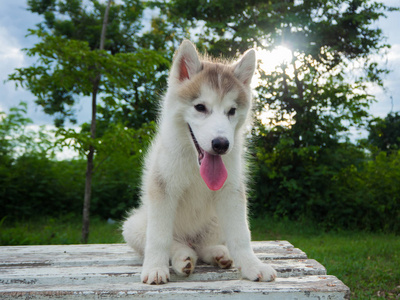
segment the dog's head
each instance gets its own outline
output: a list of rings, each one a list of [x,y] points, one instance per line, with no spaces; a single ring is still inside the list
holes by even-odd
[[[188,127],[188,133],[198,154],[198,160],[200,167],[200,173],[210,190],[217,190],[222,187],[227,177],[227,172],[223,162],[221,156],[228,153],[232,150],[238,130],[244,125],[251,106],[251,95],[250,84],[256,65],[255,50],[249,50],[238,61],[231,64],[201,60],[193,44],[188,41],[184,41],[175,55],[169,79],[169,83],[179,101],[184,103],[185,108],[182,116]]]

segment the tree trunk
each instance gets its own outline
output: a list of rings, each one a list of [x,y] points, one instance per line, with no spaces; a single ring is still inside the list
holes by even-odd
[[[87,156],[87,164],[86,175],[85,190],[83,211],[83,215],[82,238],[82,243],[87,243],[89,234],[90,214],[91,189],[92,176],[94,164],[93,162],[94,154],[95,150],[92,144],[89,149],[89,152]],[[91,133],[91,139],[93,140],[95,139],[96,125],[96,100],[97,96],[98,84],[99,80],[96,80],[97,82],[94,87],[92,95],[92,110]]]
[[[85,189],[83,210],[82,231],[82,243],[87,244],[89,235],[90,213],[91,191],[92,176],[93,174],[94,163],[93,162],[95,149],[93,143],[90,146],[89,151],[87,158],[87,165],[86,174]],[[101,78],[101,74],[98,74],[93,81],[92,102],[92,108],[91,131],[91,138],[93,142],[96,136],[96,115],[97,95]],[[104,49],[104,45],[107,25],[108,21],[108,16],[111,0],[108,1],[104,16],[99,49],[102,50]]]

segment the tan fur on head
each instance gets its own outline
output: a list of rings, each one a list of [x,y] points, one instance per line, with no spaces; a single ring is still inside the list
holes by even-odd
[[[238,61],[234,61],[221,58],[213,58],[206,55],[200,55],[193,44],[189,40],[184,40],[174,56],[172,68],[170,74],[170,79],[175,80],[183,81],[187,79],[191,79],[195,74],[203,70],[206,65],[214,65],[232,68],[235,76],[245,85],[249,85],[252,77],[255,71],[256,61],[256,55],[254,49],[247,50]]]
[[[206,55],[200,56],[192,43],[185,40],[177,51],[175,55],[170,77],[170,80],[179,82],[179,87],[178,94],[180,98],[193,101],[199,96],[203,85],[207,85],[212,89],[219,92],[221,99],[228,93],[234,89],[238,90],[238,96],[236,100],[238,105],[245,105],[249,101],[248,96],[248,92],[250,88],[250,82],[255,70],[255,50],[248,50],[238,61],[234,62],[222,59],[218,59],[212,58]]]
[[[189,80],[183,82],[179,91],[179,96],[183,99],[189,99],[193,101],[199,97],[202,85],[204,84],[219,92],[221,99],[228,93],[234,89],[238,90],[237,105],[245,105],[248,100],[244,88],[245,88],[237,78],[234,73],[232,66],[207,62],[203,62],[201,71],[194,76]]]

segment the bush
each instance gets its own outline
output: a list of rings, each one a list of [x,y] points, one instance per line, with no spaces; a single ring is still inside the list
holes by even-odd
[[[17,218],[24,218],[48,215],[54,215],[63,214],[71,212],[78,213],[80,210],[83,186],[79,179],[84,172],[83,166],[81,161],[53,161],[43,155],[30,153],[22,156],[7,165],[3,165],[0,169],[0,212],[1,217],[7,216]]]
[[[8,154],[0,156],[0,215],[0,219],[6,216],[12,219],[18,219],[42,216],[57,216],[66,214],[81,215],[83,203],[86,166],[86,160],[82,159],[59,161],[48,158],[44,152],[30,151],[16,158]],[[98,153],[95,157],[95,170],[92,182],[91,215],[107,218],[121,219],[127,211],[138,204],[139,190],[142,159],[156,125],[152,122],[137,129],[129,129],[119,124],[111,126],[107,132],[103,135],[98,146]]]
[[[298,149],[291,149],[285,145],[281,148],[277,147],[271,153],[262,148],[257,148],[255,179],[251,196],[251,204],[256,216],[272,215],[276,218],[280,218],[296,220],[306,219],[316,223],[328,229],[337,229],[344,228],[400,232],[400,158],[399,152],[389,155],[384,152],[379,153],[376,157],[368,157],[363,150],[347,142],[332,145],[328,148],[320,147],[309,147]]]
[[[142,160],[132,156],[130,157],[120,156],[116,155],[108,159],[94,175],[92,187],[92,193],[91,210],[92,214],[99,216],[105,219],[111,218],[114,219],[121,219],[129,209],[137,206],[139,197],[141,168],[140,167],[140,161]]]
[[[334,178],[335,188],[338,192],[336,209],[332,209],[329,214],[331,219],[339,219],[336,215],[340,216],[340,222],[345,225],[363,229],[389,231],[400,233],[400,152],[395,152],[388,154],[385,152],[380,152],[375,158],[367,161],[357,167],[352,165],[344,169]]]
[[[83,202],[84,192],[86,161],[82,159],[74,160],[57,161],[35,154],[21,156],[11,163],[0,167],[0,219],[5,216],[11,218],[20,219],[41,216],[57,216],[67,214],[81,215]],[[120,219],[127,210],[138,204],[138,198],[140,171],[140,163],[131,157],[111,157],[103,163],[94,175],[92,183],[92,200],[91,213],[106,219],[109,218]]]

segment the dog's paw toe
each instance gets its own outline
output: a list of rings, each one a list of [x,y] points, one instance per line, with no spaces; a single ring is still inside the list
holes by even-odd
[[[252,266],[250,266],[242,267],[241,270],[243,277],[253,281],[262,281],[266,282],[273,281],[276,279],[277,275],[276,271],[270,266],[266,264],[264,264],[260,262]]]
[[[184,273],[188,276],[193,272],[194,268],[193,266],[194,266],[193,262],[192,262],[189,257],[189,260],[187,260],[184,262],[188,261],[184,268],[182,268],[182,273]]]
[[[141,281],[148,284],[155,285],[164,284],[168,282],[169,282],[170,275],[169,272],[168,268],[155,268],[148,271],[143,271],[141,275]]]
[[[227,269],[232,267],[233,261],[228,257],[222,256],[219,256],[215,257],[215,264],[219,266],[220,268]]]
[[[233,261],[230,257],[229,252],[226,246],[222,245],[216,245],[214,246],[210,246],[204,249],[202,258],[206,263],[213,264],[221,268],[225,269],[229,268],[233,265]]]

